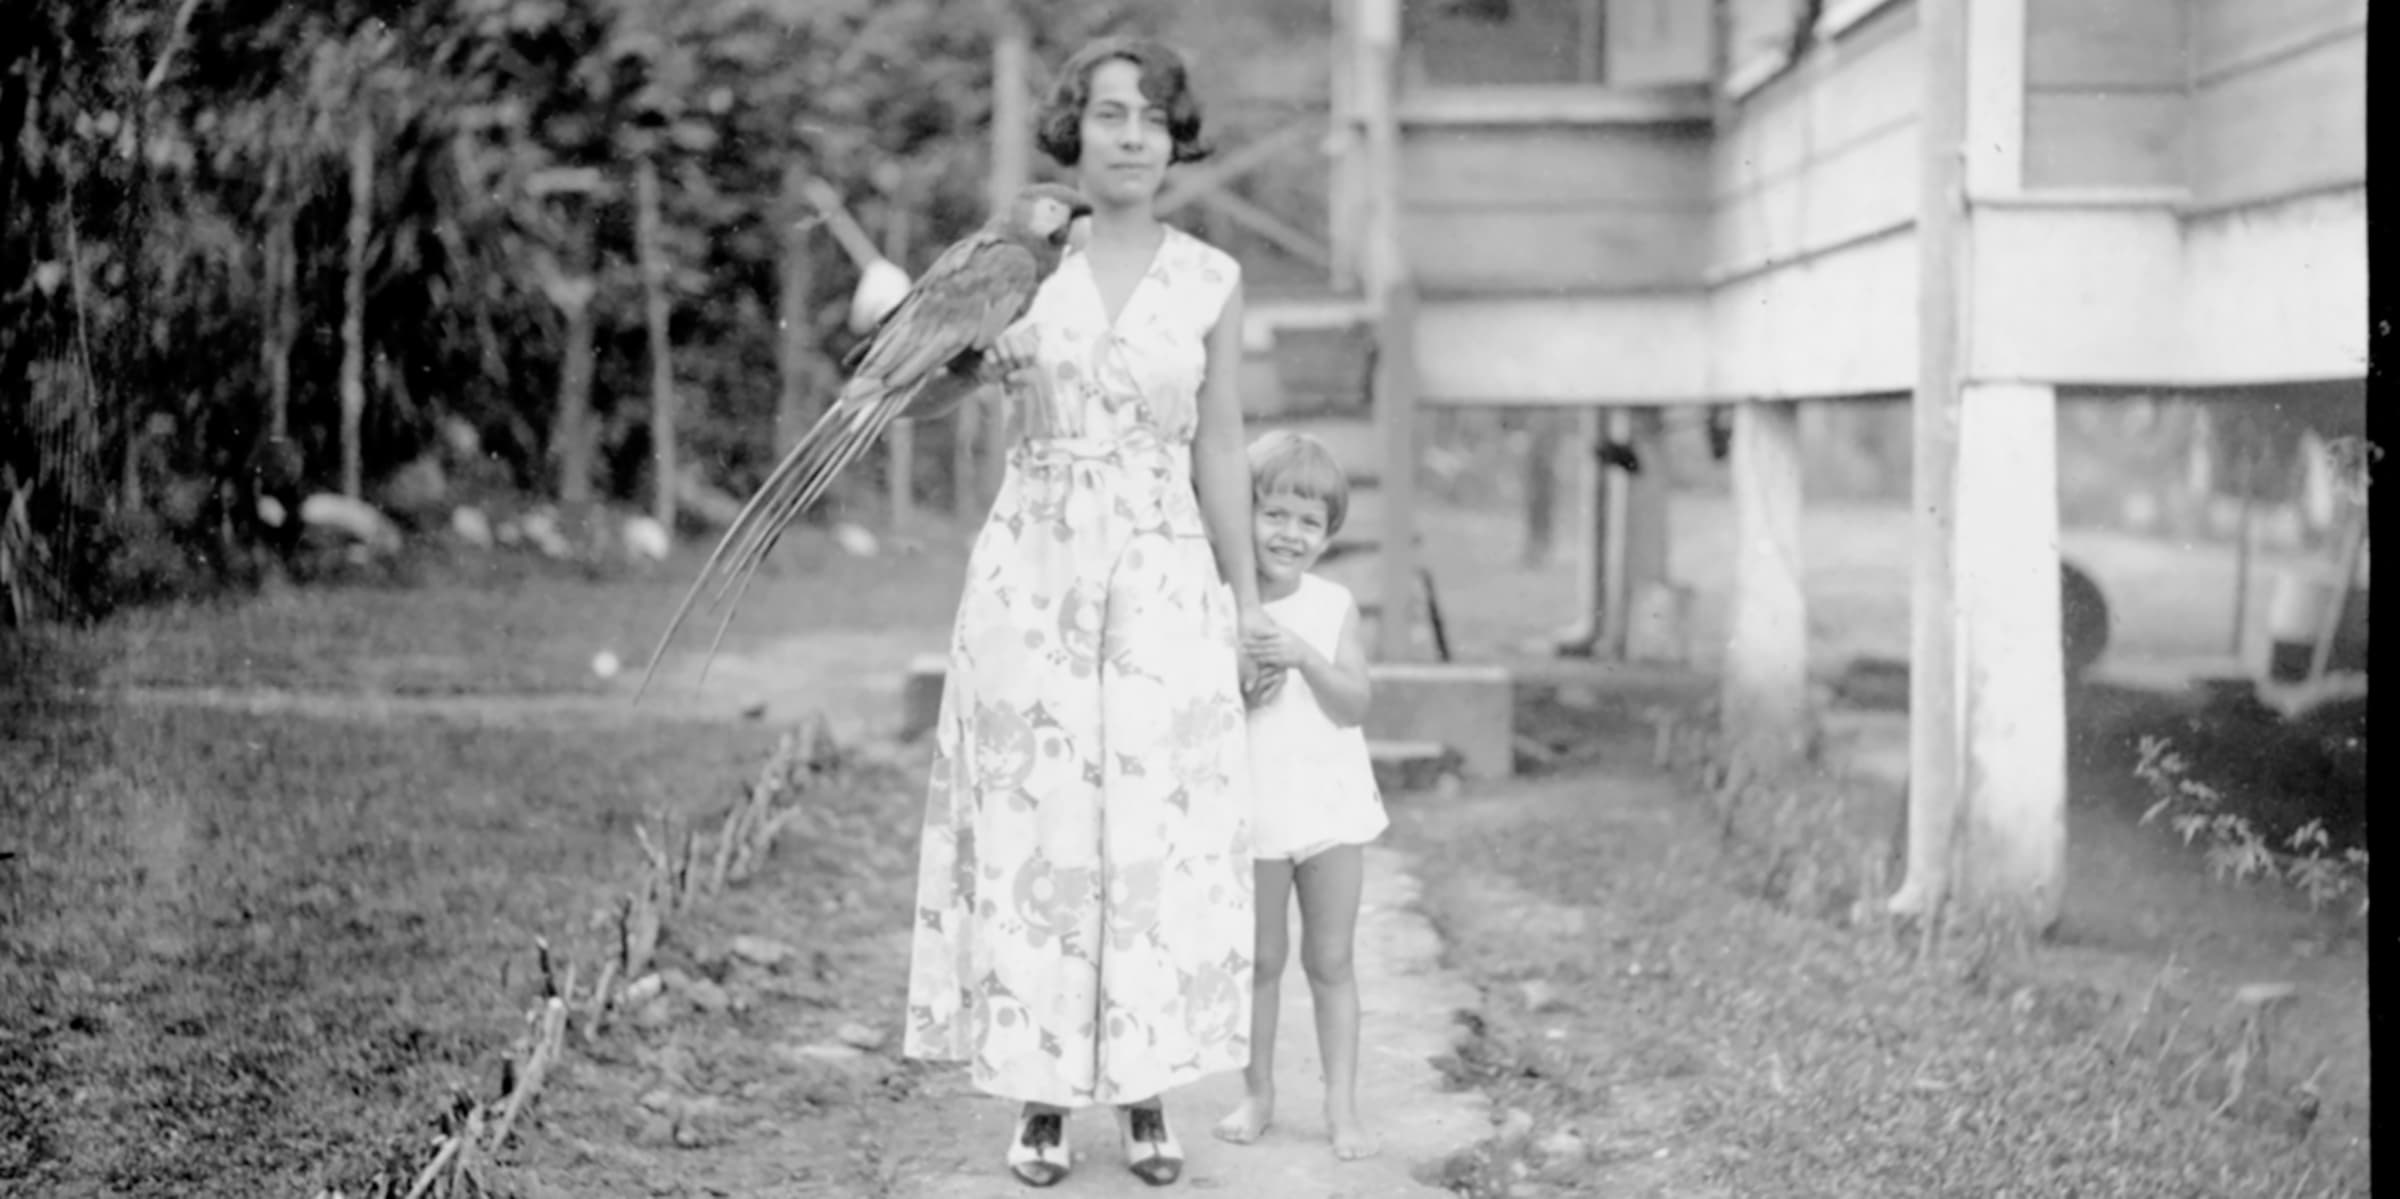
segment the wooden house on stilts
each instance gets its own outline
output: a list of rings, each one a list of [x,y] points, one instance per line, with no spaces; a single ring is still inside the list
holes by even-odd
[[[1333,0],[1329,288],[1315,297],[1253,301],[1254,342],[1348,328],[1372,348],[1371,424],[1378,452],[1374,574],[1387,609],[1419,593],[1412,497],[1425,411],[1439,406],[1548,405],[1596,410],[1635,444],[1674,406],[1730,406],[1738,555],[1723,690],[1727,723],[1765,763],[1798,752],[1808,704],[1806,605],[1800,584],[1798,405],[1873,396],[1913,405],[1916,534],[1912,660],[1954,665],[1911,674],[1912,869],[1895,906],[1917,908],[1953,887],[2021,902],[2044,924],[2058,911],[2065,831],[2056,451],[2059,399],[2158,392],[2249,397],[2291,389],[2363,390],[2368,336],[2365,221],[2365,0]],[[1664,575],[1664,500],[1618,475],[1597,597],[1606,626],[1642,579]],[[1375,649],[1388,662],[1428,657],[1407,619],[1382,620]]]

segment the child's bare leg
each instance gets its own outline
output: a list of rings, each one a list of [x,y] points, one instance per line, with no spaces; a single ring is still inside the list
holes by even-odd
[[[1303,963],[1311,987],[1320,1054],[1325,1070],[1325,1112],[1336,1155],[1350,1161],[1375,1154],[1380,1146],[1361,1121],[1356,1100],[1360,1016],[1357,984],[1353,968],[1353,943],[1363,878],[1363,850],[1357,846],[1342,846],[1322,852],[1296,868],[1295,875],[1302,917]]]
[[[1260,860],[1254,863],[1256,923],[1250,1058],[1244,1072],[1246,1095],[1241,1104],[1214,1127],[1214,1136],[1233,1143],[1246,1144],[1255,1141],[1271,1123],[1274,1099],[1274,1055],[1280,1005],[1280,980],[1289,957],[1289,920],[1294,866],[1290,861]]]

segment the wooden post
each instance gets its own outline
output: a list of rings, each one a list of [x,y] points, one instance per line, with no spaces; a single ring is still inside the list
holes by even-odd
[[[990,0],[993,25],[993,109],[988,209],[997,212],[1029,181],[1031,173],[1032,131],[1029,28],[1015,0]],[[960,405],[959,460],[968,470],[959,480],[957,517],[966,522],[980,517],[987,509],[1003,472],[1009,423],[997,409],[986,411],[978,399],[999,397],[998,389],[986,388],[982,396]],[[982,464],[975,463],[978,442],[982,445]]]
[[[1965,671],[1965,824],[1956,867],[1961,896],[1983,906],[2023,916],[2035,932],[2054,925],[2062,906],[2065,854],[2066,747],[2057,507],[2055,395],[2046,385],[1974,383],[1963,389],[1956,482],[1956,527],[1959,544],[1973,549],[1958,555],[1956,591]]]
[[[1960,252],[1967,230],[1963,199],[1969,42],[1963,0],[1926,0],[1918,14],[1923,94],[1919,107],[1920,174],[1915,237],[1918,254],[1918,377],[1913,403],[1912,496],[1915,518],[1912,559],[1907,862],[1903,883],[1888,904],[1899,915],[1928,915],[1947,893],[1961,778],[1959,680],[1952,573],[1953,543],[1953,480],[1958,449],[1958,413],[1965,261]]]
[[[1796,404],[1751,401],[1736,407],[1731,469],[1736,542],[1728,648],[1723,670],[1722,716],[1733,756],[1754,771],[1770,772],[1804,760],[1811,734],[1807,666],[1808,631],[1800,535],[1802,476]]]
[[[1610,462],[1597,455],[1603,445],[1622,445],[1630,439],[1630,410],[1615,406],[1602,411],[1602,439],[1592,447],[1603,500],[1599,508],[1603,518],[1593,530],[1600,570],[1596,624],[1599,634],[1594,656],[1624,661],[1629,645],[1631,585],[1626,554],[1633,480],[1621,465]]]
[[[361,442],[365,396],[364,316],[366,263],[371,227],[374,175],[374,133],[371,121],[361,114],[352,133],[349,148],[349,210],[344,298],[345,305],[341,328],[343,351],[339,375],[341,482],[344,495],[356,500],[363,492],[363,448]]]
[[[1559,414],[1548,410],[1536,410],[1522,414],[1526,465],[1524,480],[1524,533],[1520,559],[1527,568],[1539,568],[1549,559],[1555,545],[1558,482],[1556,467],[1560,441],[1555,435]]]
[[[1362,276],[1377,307],[1374,407],[1381,450],[1379,484],[1384,496],[1379,585],[1382,613],[1375,650],[1383,661],[1401,661],[1413,656],[1411,603],[1416,587],[1415,518],[1418,403],[1414,337],[1417,314],[1416,296],[1400,252],[1397,208],[1402,188],[1399,166],[1398,128],[1394,113],[1401,24],[1400,0],[1358,0],[1359,89],[1369,204]]]
[[[1670,490],[1662,411],[1648,406],[1627,410],[1626,439],[1641,464],[1641,472],[1626,479],[1623,568],[1626,581],[1621,602],[1630,612],[1644,585],[1667,582],[1670,575]]]
[[[1655,407],[1615,408],[1608,411],[1608,439],[1631,450],[1641,469],[1637,474],[1620,468],[1606,468],[1608,519],[1601,531],[1607,572],[1601,607],[1602,642],[1609,657],[1621,660],[1631,656],[1632,615],[1645,585],[1668,580],[1667,529],[1670,494],[1665,475],[1666,463],[1660,415]]]
[[[1336,292],[1350,292],[1360,288],[1364,248],[1361,243],[1366,227],[1363,217],[1367,203],[1361,95],[1362,79],[1359,30],[1359,0],[1332,0],[1332,26],[1330,48],[1329,126],[1327,130],[1330,282]]]
[[[678,462],[676,439],[677,400],[672,367],[666,259],[662,243],[661,198],[655,162],[645,153],[636,158],[636,238],[643,283],[652,397],[651,432],[654,479],[653,516],[671,538],[677,526]]]
[[[1555,652],[1564,657],[1595,657],[1603,652],[1605,617],[1608,607],[1608,533],[1610,501],[1608,469],[1600,463],[1596,454],[1607,432],[1607,410],[1595,407],[1576,411],[1576,434],[1571,440],[1575,462],[1573,477],[1577,504],[1574,516],[1577,532],[1575,554],[1576,590],[1574,620],[1556,635]]]
[[[812,366],[818,353],[813,340],[813,315],[810,304],[813,281],[813,242],[808,214],[814,209],[808,195],[809,174],[796,162],[785,169],[782,180],[780,210],[782,218],[778,312],[778,363],[780,386],[774,429],[774,448],[778,458],[794,446],[817,416],[807,391],[815,373]]]

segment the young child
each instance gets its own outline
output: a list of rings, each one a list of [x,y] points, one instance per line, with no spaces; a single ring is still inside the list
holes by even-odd
[[[1250,695],[1249,733],[1256,799],[1253,822],[1257,920],[1251,1048],[1244,1101],[1213,1129],[1219,1138],[1236,1143],[1254,1142],[1271,1123],[1281,978],[1289,955],[1289,896],[1297,889],[1302,923],[1301,961],[1310,986],[1325,1084],[1325,1113],[1335,1153],[1346,1161],[1368,1156],[1379,1147],[1361,1123],[1357,1105],[1359,1002],[1351,949],[1362,884],[1363,848],[1388,826],[1361,726],[1371,694],[1355,602],[1345,587],[1309,573],[1344,520],[1348,495],[1346,475],[1327,449],[1313,438],[1278,431],[1260,438],[1248,451],[1252,474],[1255,555],[1269,628],[1254,632],[1242,648],[1262,668]]]

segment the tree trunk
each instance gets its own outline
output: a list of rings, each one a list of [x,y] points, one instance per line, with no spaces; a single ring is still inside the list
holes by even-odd
[[[265,251],[268,304],[264,346],[269,387],[267,422],[269,436],[278,439],[288,438],[291,388],[291,356],[299,330],[299,309],[296,283],[295,210],[278,189],[268,230]]]
[[[1976,384],[1965,387],[1961,402],[1956,515],[1958,543],[1974,550],[1958,556],[1957,578],[1966,740],[1963,833],[1955,866],[1961,898],[1982,909],[2022,917],[2033,932],[2048,930],[2060,915],[2064,879],[2066,767],[2060,573],[2057,550],[2055,393],[2042,385]]]
[[[374,149],[372,124],[362,120],[354,130],[349,149],[349,203],[344,315],[341,328],[343,355],[340,368],[340,428],[341,484],[344,495],[357,500],[363,493],[363,450],[360,439],[365,401],[364,371],[365,363],[364,328],[365,282],[374,182]]]
[[[654,517],[671,535],[676,528],[678,474],[676,436],[676,394],[672,367],[667,286],[667,266],[661,239],[661,203],[655,163],[646,155],[636,162],[637,237],[643,280],[651,375],[652,405],[651,435],[654,471]]]
[[[558,402],[551,434],[550,452],[556,473],[557,499],[564,505],[576,508],[589,503],[593,495],[594,429],[590,411],[594,364],[594,331],[592,307],[596,285],[595,233],[590,213],[579,212],[572,218],[575,253],[574,275],[550,280],[551,299],[561,310],[565,323]]]
[[[811,398],[810,389],[817,375],[813,365],[819,353],[813,342],[813,321],[810,303],[814,272],[813,243],[807,218],[812,209],[806,195],[807,173],[799,164],[787,166],[782,183],[783,234],[780,270],[778,362],[781,381],[773,442],[778,457],[793,447],[817,417],[819,405]]]
[[[1731,465],[1736,541],[1730,636],[1723,678],[1723,719],[1734,757],[1756,772],[1773,772],[1804,760],[1811,731],[1806,667],[1807,621],[1799,531],[1802,496],[1796,404],[1752,401],[1737,406]]]

